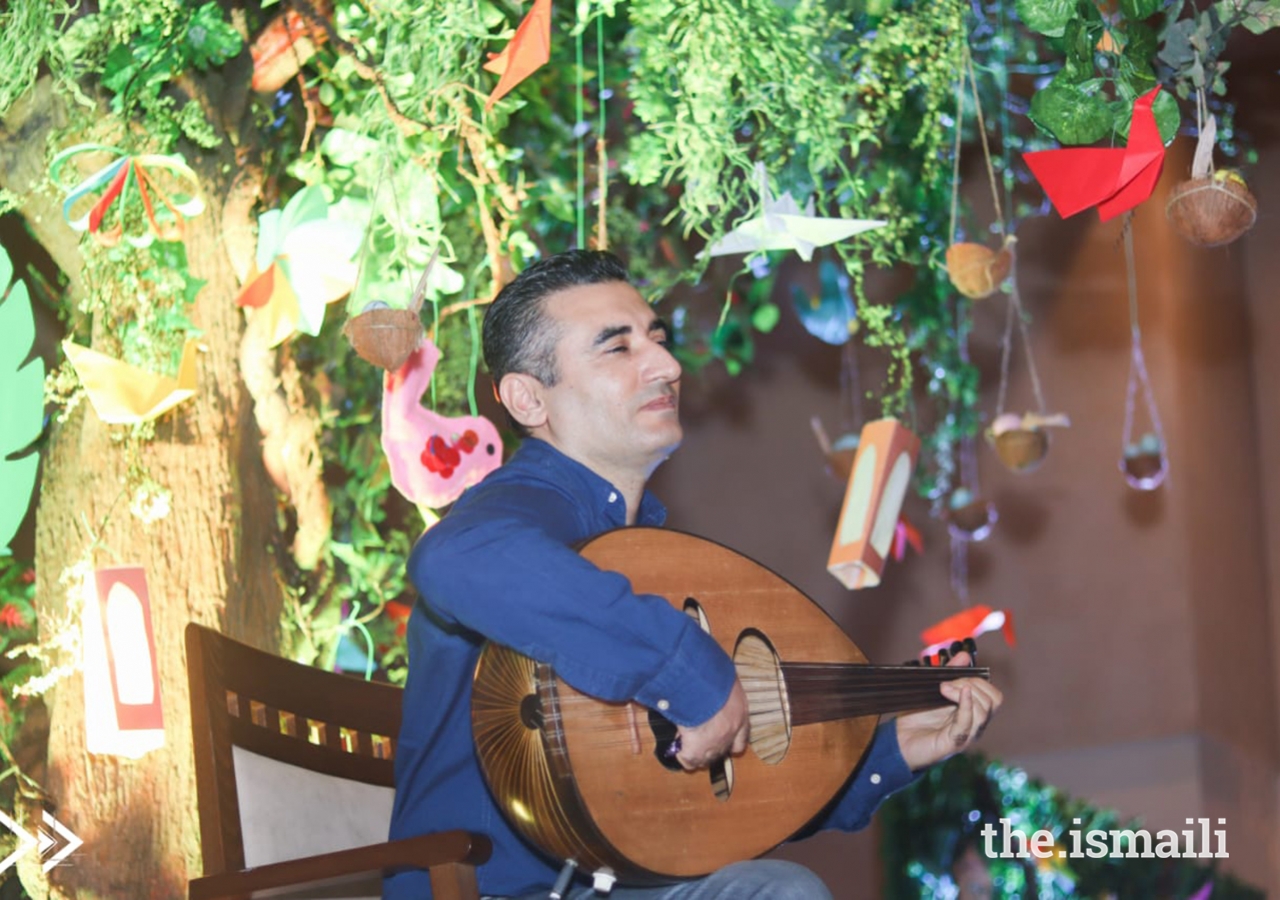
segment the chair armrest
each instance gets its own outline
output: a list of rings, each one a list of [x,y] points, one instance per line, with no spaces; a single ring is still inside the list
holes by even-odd
[[[189,881],[189,900],[223,900],[269,896],[284,887],[335,885],[389,870],[411,868],[432,870],[433,891],[440,900],[450,897],[476,897],[474,867],[488,860],[492,849],[488,837],[459,830],[419,836],[259,866],[238,871],[205,876]]]

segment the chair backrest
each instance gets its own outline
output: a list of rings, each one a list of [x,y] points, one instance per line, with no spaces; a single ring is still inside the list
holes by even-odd
[[[245,645],[195,623],[187,625],[186,638],[204,875],[214,875],[269,863],[386,841],[394,795],[393,761],[401,714],[401,689],[307,667]],[[381,895],[376,882],[367,886],[373,897]]]

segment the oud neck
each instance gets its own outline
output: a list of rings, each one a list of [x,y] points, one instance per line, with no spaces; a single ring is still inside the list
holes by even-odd
[[[860,664],[784,663],[782,667],[793,726],[805,724],[939,707],[950,703],[939,691],[941,683],[962,678],[989,678],[989,669],[973,667],[879,666]]]

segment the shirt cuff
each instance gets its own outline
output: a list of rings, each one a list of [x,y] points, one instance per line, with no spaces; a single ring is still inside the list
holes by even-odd
[[[636,700],[643,705],[655,710],[678,726],[695,726],[706,722],[722,708],[730,695],[736,675],[733,661],[711,636],[702,631],[694,620],[689,617],[687,626],[660,669],[636,694]]]
[[[818,827],[824,829],[832,828],[847,831],[856,831],[866,827],[880,804],[892,794],[912,783],[917,776],[910,769],[902,756],[897,737],[897,720],[893,719],[879,726],[866,756],[843,792]]]

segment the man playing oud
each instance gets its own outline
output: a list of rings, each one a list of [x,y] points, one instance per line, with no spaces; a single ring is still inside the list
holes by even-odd
[[[486,639],[552,666],[558,677],[585,695],[654,709],[679,727],[678,762],[687,769],[704,768],[749,746],[748,704],[731,659],[697,621],[661,597],[635,593],[625,576],[597,568],[573,549],[591,537],[626,525],[661,526],[666,510],[644,487],[652,473],[682,442],[679,408],[680,366],[669,351],[667,328],[629,283],[622,262],[606,252],[572,251],[534,263],[501,291],[484,316],[483,349],[499,398],[526,440],[509,461],[459,498],[449,513],[416,543],[408,571],[420,595],[407,629],[410,663],[396,761],[397,786],[391,839],[456,828],[487,834],[493,841],[493,858],[477,870],[480,892],[487,897],[546,897],[564,864],[535,850],[509,825],[486,785],[473,741],[470,712],[472,679]],[[884,797],[909,783],[914,773],[970,746],[1002,703],[1001,692],[984,680],[965,677],[939,687],[951,704],[882,723],[855,775],[810,829],[862,829]],[[659,887],[615,887],[617,900],[816,900],[831,896],[821,879],[802,866],[778,860],[749,860],[730,865],[703,878]],[[431,895],[428,873],[411,870],[386,879],[387,900],[423,900]],[[578,878],[564,894],[574,900],[595,896],[589,882]],[[950,664],[969,665],[969,656],[961,652]]]

